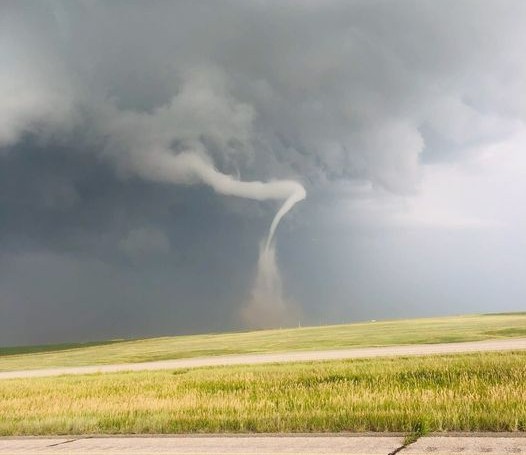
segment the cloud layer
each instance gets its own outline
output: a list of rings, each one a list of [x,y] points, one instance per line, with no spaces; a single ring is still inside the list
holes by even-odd
[[[291,293],[297,293],[307,318],[323,314],[300,284],[315,286],[308,273],[328,276],[332,255],[319,264],[320,253],[309,239],[331,237],[334,244],[345,244],[344,237],[378,229],[474,230],[507,232],[500,240],[480,241],[495,248],[507,238],[518,244],[525,217],[521,201],[524,161],[526,101],[523,88],[526,72],[522,49],[526,41],[525,4],[519,0],[479,1],[336,1],[325,2],[160,2],[3,2],[0,8],[0,254],[6,268],[20,271],[10,279],[23,287],[24,276],[37,276],[47,254],[57,271],[73,261],[81,289],[107,282],[93,271],[97,262],[128,283],[130,270],[143,278],[159,317],[145,333],[162,333],[162,308],[175,307],[187,316],[173,317],[171,322],[196,320],[193,330],[235,326],[240,302],[250,294],[246,286],[257,260],[257,245],[277,208],[273,202],[257,204],[225,196],[282,201],[306,187],[311,201],[291,217],[283,232],[284,240],[293,229],[305,243],[279,254]],[[19,319],[37,305],[50,309],[56,301],[75,303],[81,297],[58,292],[61,273],[48,272],[58,291],[47,293],[36,286],[30,296],[0,282],[0,309],[16,314]],[[361,285],[317,296],[337,314],[367,316],[366,306],[385,310],[388,295],[402,296],[408,289],[395,290],[384,279],[379,297],[356,296]],[[160,279],[158,288],[150,281],[160,267],[181,278],[202,272],[206,290]],[[129,299],[132,314],[140,301],[118,293],[108,282],[93,299],[109,302]],[[217,296],[218,327],[202,316],[213,307],[210,296]],[[363,279],[364,291],[377,288],[374,270]],[[518,256],[508,276],[511,284],[524,265]],[[128,326],[130,336],[139,333],[141,310]],[[45,340],[45,335],[31,339],[11,335],[0,343]],[[460,263],[466,251],[443,259],[444,266]],[[408,257],[423,247],[416,241],[406,247]],[[375,257],[373,252],[360,259],[366,271]],[[215,195],[195,184],[206,184],[223,197]],[[395,256],[394,239],[384,247]],[[110,327],[92,333],[111,336]],[[345,293],[355,296],[356,301],[345,303]],[[316,262],[324,273],[305,266]],[[359,240],[347,253],[353,258]],[[49,322],[49,331],[61,332]]]

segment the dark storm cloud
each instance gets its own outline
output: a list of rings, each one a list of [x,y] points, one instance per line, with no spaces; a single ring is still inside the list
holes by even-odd
[[[3,2],[0,10],[0,255],[4,272],[0,281],[0,343],[151,334],[175,330],[205,330],[236,326],[238,302],[245,298],[258,244],[271,218],[274,204],[222,198],[206,188],[163,184],[162,169],[149,166],[158,151],[168,148],[174,156],[190,148],[213,161],[220,171],[247,179],[297,179],[307,186],[311,200],[281,228],[285,237],[297,229],[304,244],[281,256],[295,293],[302,296],[306,316],[319,314],[306,281],[320,273],[305,266],[320,254],[308,238],[328,235],[312,218],[338,223],[327,207],[341,214],[341,185],[360,183],[374,192],[351,191],[351,199],[367,207],[368,217],[375,209],[367,204],[380,193],[417,194],[426,166],[461,163],[481,148],[512,136],[525,120],[524,82],[526,71],[523,55],[526,5],[520,1],[364,1],[251,2],[233,1],[174,2],[86,1]],[[365,278],[351,290],[362,316],[370,303],[381,313],[394,287],[366,300],[375,279]],[[343,311],[347,288],[334,285],[334,292],[316,299],[336,302],[334,312]],[[361,272],[378,263],[375,254],[363,254]],[[76,316],[88,322],[66,327],[63,322]],[[321,274],[319,290],[335,279]],[[394,240],[385,247],[393,257],[397,254]],[[176,181],[191,183],[183,172]],[[356,240],[349,253],[361,249]]]
[[[71,111],[81,106],[100,115],[100,104],[111,104],[122,110],[150,111],[177,100],[185,86],[189,97],[203,97],[173,113],[171,128],[181,141],[200,139],[219,162],[261,174],[284,167],[283,175],[299,174],[310,178],[348,176],[364,177],[395,190],[408,190],[418,176],[418,158],[425,146],[423,133],[456,143],[492,137],[506,131],[508,117],[525,114],[515,94],[525,72],[516,43],[524,37],[520,24],[524,6],[519,2],[488,2],[482,7],[471,1],[445,3],[413,2],[314,2],[310,3],[228,2],[147,2],[84,2],[16,3],[4,13],[7,58],[26,57],[20,63],[13,61],[13,79],[30,70],[31,87],[24,105],[16,106],[16,97],[8,107],[14,130],[21,131],[30,124],[50,123],[53,128],[66,116],[71,122]],[[234,124],[220,124],[224,137],[218,138],[213,126],[229,105],[245,110]],[[204,111],[198,103],[216,101],[217,112]],[[181,125],[181,116],[193,120]],[[5,141],[17,133],[4,133]]]

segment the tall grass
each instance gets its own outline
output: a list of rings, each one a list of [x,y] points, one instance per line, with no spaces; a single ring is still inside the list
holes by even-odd
[[[526,352],[516,352],[391,359],[383,359],[238,367],[205,368],[201,369],[8,380],[0,381],[0,435],[34,435],[57,434],[219,432],[261,432],[398,431],[402,432],[451,431],[526,431]]]
[[[49,352],[37,352],[15,355],[16,350],[11,349],[8,356],[0,354],[0,371],[7,371],[38,368],[136,362],[215,355],[260,352],[273,352],[299,350],[335,349],[364,346],[377,346],[402,344],[451,342],[526,336],[526,313],[519,314],[479,315],[371,322],[329,326],[223,334],[167,337],[128,341],[103,345],[76,347]],[[35,352],[43,347],[34,347]],[[25,347],[27,353],[32,349]]]

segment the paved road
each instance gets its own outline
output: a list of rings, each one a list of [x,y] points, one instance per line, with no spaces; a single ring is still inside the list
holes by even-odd
[[[31,455],[83,454],[98,455],[136,454],[147,455],[151,454],[162,455],[222,455],[251,454],[268,455],[293,454],[310,455],[319,454],[390,455],[395,454],[427,455],[431,453],[436,455],[455,454],[471,455],[489,453],[493,455],[526,453],[526,437],[424,437],[408,447],[403,447],[403,436],[300,435],[296,436],[287,435],[267,436],[213,436],[147,437],[110,437],[88,438],[28,438],[0,439],[0,455],[26,454]]]
[[[480,455],[489,454],[494,455],[517,454],[526,454],[526,436],[524,434],[510,437],[472,437],[468,436],[456,437],[425,437],[420,439],[415,443],[398,452],[401,455],[447,455],[452,454],[473,455]]]
[[[280,353],[250,354],[205,357],[136,363],[72,367],[67,367],[20,371],[0,372],[0,379],[53,376],[68,374],[79,374],[102,373],[125,371],[157,370],[211,366],[273,363],[307,361],[333,360],[398,356],[417,356],[439,354],[481,352],[517,350],[526,350],[526,338],[514,338],[510,339],[455,343],[427,344],[392,346],[335,350],[313,351],[300,351]]]
[[[289,454],[315,455],[322,454],[348,454],[387,455],[403,445],[402,437],[352,437],[330,436],[259,436],[231,437],[168,437],[152,438],[144,437],[122,438],[64,439],[34,439],[0,440],[0,455],[21,453],[45,455],[70,454],[109,455],[120,454],[132,455],[137,454],[176,455],[203,454],[215,455],[256,454],[270,455]]]

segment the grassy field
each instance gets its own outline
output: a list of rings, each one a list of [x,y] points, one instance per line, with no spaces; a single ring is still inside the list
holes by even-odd
[[[67,350],[86,348],[89,347],[113,344],[124,342],[124,340],[109,340],[107,341],[100,341],[80,343],[73,343],[51,344],[27,346],[0,347],[0,357],[13,355],[28,354],[33,354],[47,352],[55,352]]]
[[[402,344],[469,341],[499,338],[526,336],[526,313],[511,313],[507,314],[479,315],[384,321],[327,326],[235,333],[166,337],[127,341],[100,343],[89,346],[68,345],[59,345],[59,349],[43,346],[16,348],[0,351],[0,371],[8,371],[52,367],[139,362],[226,354],[276,352],[282,351],[332,349],[367,346],[380,346]]]
[[[363,360],[240,367],[228,367],[152,372],[104,374],[31,379],[0,380],[0,435],[36,435],[59,434],[222,432],[290,432],[393,431],[422,433],[428,431],[526,431],[526,352],[512,352],[392,359]]]

